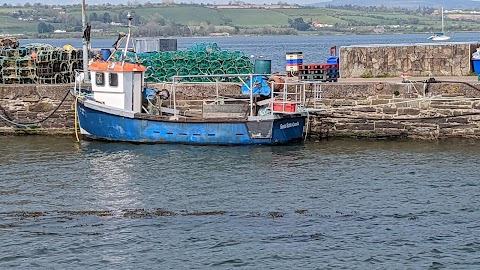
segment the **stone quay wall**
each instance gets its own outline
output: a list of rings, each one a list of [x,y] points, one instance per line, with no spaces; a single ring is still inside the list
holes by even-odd
[[[420,82],[414,83],[388,82],[370,82],[366,83],[330,83],[322,84],[320,98],[315,98],[314,93],[309,93],[309,108],[315,108],[314,112],[310,113],[308,135],[314,139],[333,137],[402,138],[425,139],[466,138],[480,139],[480,91],[472,87],[480,88],[480,83],[475,83],[471,86],[462,83],[446,82],[426,84]],[[74,136],[74,98],[68,92],[72,85],[16,85],[10,86],[2,85],[0,93],[0,115],[18,123],[32,123],[47,119],[32,127],[17,127],[0,118],[0,134],[33,134]],[[198,89],[188,87],[178,90],[187,96],[194,96]],[[229,93],[232,87],[226,86],[220,89],[222,93]],[[201,95],[205,92],[215,93],[215,89],[205,88]]]
[[[74,97],[69,92],[71,85],[66,84],[48,85],[24,84],[26,85],[0,85],[0,134],[38,134],[69,135],[74,134]],[[16,126],[11,124],[7,120],[28,125]]]
[[[475,83],[470,86],[460,83],[434,83],[430,84],[418,83],[373,83],[353,84],[323,84],[322,89],[322,98],[309,103],[311,107],[316,107],[317,111],[310,113],[310,123],[309,136],[313,138],[342,137],[396,138],[428,139],[465,138],[480,139],[480,91],[474,88],[480,89],[480,83]]]
[[[383,77],[398,77],[405,73],[411,76],[467,76],[472,74],[473,70],[471,58],[473,54],[480,45],[480,43],[427,43],[425,44],[405,44],[350,46],[344,46],[340,48],[339,61],[340,76],[344,78]]]

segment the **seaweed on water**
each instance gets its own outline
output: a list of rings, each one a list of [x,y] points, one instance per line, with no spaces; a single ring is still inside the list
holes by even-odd
[[[223,211],[208,211],[204,212],[198,212],[186,213],[183,215],[188,216],[202,216],[219,215],[223,215],[227,212]]]
[[[176,214],[175,212],[163,209],[157,208],[159,209],[154,210],[152,213],[153,215],[158,216],[175,216]]]
[[[268,217],[275,218],[279,218],[284,217],[284,213],[278,212],[269,212],[268,215]]]
[[[152,214],[144,209],[133,209],[131,210],[123,210],[122,216],[124,217],[135,218],[141,218],[152,217]]]
[[[82,210],[80,211],[58,211],[58,213],[60,213],[70,215],[91,216],[98,216],[102,217],[107,216],[113,216],[113,212],[108,210]]]
[[[25,212],[19,212],[15,213],[15,216],[22,218],[20,219],[29,218],[38,218],[45,215],[45,213],[43,212],[29,212],[23,211]]]

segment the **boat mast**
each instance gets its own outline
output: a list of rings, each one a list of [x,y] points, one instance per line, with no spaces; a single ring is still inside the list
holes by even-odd
[[[442,15],[441,20],[442,18],[441,23],[441,30],[444,35],[444,10],[442,5],[441,12],[441,17]]]
[[[127,15],[128,23],[128,30],[127,34],[125,38],[125,47],[123,52],[122,63],[122,67],[125,63],[125,61],[127,57],[127,53],[128,53],[130,46],[130,42],[131,44],[131,49],[134,55],[135,61],[135,63],[139,63],[138,58],[136,51],[135,42],[132,37],[131,32],[133,16],[132,16],[129,11]]]
[[[131,29],[133,16],[128,12],[127,16],[128,22],[128,30],[126,39],[125,46],[122,59],[122,67],[125,63],[125,60],[128,52],[130,39],[131,39]]]
[[[88,42],[84,32],[82,44],[83,48],[83,68],[84,78],[84,82],[87,82],[88,80]],[[82,0],[82,25],[83,31],[86,31],[87,27],[86,12],[86,1]]]

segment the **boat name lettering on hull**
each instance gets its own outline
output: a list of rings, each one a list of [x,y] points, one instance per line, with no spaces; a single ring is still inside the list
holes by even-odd
[[[293,122],[282,124],[280,124],[280,129],[286,129],[299,126],[300,124],[298,120],[297,122]]]

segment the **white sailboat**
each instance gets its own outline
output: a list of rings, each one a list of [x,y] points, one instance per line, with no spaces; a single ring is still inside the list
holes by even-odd
[[[435,33],[431,36],[427,38],[430,40],[437,41],[445,41],[450,39],[450,37],[444,34],[444,10],[442,6],[441,13],[441,20],[442,18],[441,25],[441,32]]]

